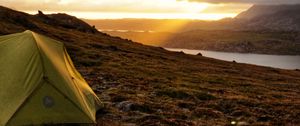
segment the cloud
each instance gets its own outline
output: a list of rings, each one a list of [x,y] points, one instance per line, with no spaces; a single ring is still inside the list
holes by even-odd
[[[202,13],[237,13],[235,14],[242,12],[246,10],[252,6],[253,6],[252,4],[248,4],[234,3],[228,3],[226,4],[211,4],[210,7],[207,8],[202,11]]]
[[[236,3],[251,4],[271,4],[269,5],[276,4],[300,4],[300,0],[189,0],[187,1],[194,2],[203,2],[216,4],[225,3]],[[182,0],[178,0],[180,1]]]
[[[157,13],[155,12],[176,13],[182,13],[190,11],[192,6],[192,9],[201,9],[200,3],[190,2],[186,1],[166,0],[0,0],[1,5],[20,10],[29,11],[41,10],[44,11],[78,11],[101,12],[138,12],[136,13],[142,12]]]

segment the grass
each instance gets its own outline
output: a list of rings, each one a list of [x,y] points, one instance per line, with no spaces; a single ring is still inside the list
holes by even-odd
[[[300,124],[300,120],[299,116],[300,110],[299,106],[300,100],[299,94],[300,76],[300,72],[296,70],[286,70],[243,64],[222,61],[200,56],[196,56],[167,51],[161,48],[148,46],[100,33],[89,33],[50,24],[41,21],[39,17],[22,15],[28,18],[29,21],[37,26],[37,28],[32,28],[25,25],[10,22],[8,17],[0,21],[0,24],[7,24],[4,26],[12,26],[0,29],[0,34],[6,34],[20,32],[20,29],[30,29],[34,31],[64,42],[71,57],[76,67],[94,90],[103,102],[105,107],[97,112],[97,121],[99,126],[122,125],[170,125],[174,126],[178,125],[228,125],[232,121],[246,122],[251,125],[296,125]],[[120,106],[121,104],[131,106],[125,111]],[[17,13],[13,11],[9,13]]]

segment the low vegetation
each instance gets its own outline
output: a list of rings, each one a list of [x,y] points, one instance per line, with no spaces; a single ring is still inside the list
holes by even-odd
[[[148,46],[137,43],[90,30],[74,29],[62,25],[50,24],[44,21],[38,15],[32,16],[1,7],[1,15],[5,14],[22,16],[34,25],[34,27],[9,19],[12,17],[1,18],[0,23],[4,28],[0,30],[1,35],[19,32],[29,29],[39,33],[64,42],[71,57],[76,67],[97,94],[104,104],[104,108],[100,109],[97,113],[97,121],[99,126],[140,125],[168,125],[177,126],[216,125],[231,125],[231,122],[236,122],[237,125],[296,125],[300,124],[300,87],[300,74],[299,70],[285,70],[238,63],[227,62],[199,56],[187,55],[183,53],[167,51],[161,48]]]
[[[220,30],[195,30],[191,31],[178,33],[166,32],[132,32],[104,31],[107,33],[114,36],[119,36],[123,38],[130,39],[144,44],[157,46],[161,46],[169,48],[183,48],[188,49],[209,50],[230,52],[251,53],[270,54],[293,55],[300,55],[300,49],[299,36],[300,36],[299,32],[284,31],[242,31]]]

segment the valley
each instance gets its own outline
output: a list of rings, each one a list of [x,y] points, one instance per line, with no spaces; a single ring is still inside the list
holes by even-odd
[[[257,125],[296,125],[300,123],[300,110],[299,106],[300,102],[300,73],[299,69],[291,70],[286,70],[219,60],[197,55],[188,55],[181,52],[171,52],[159,47],[144,45],[140,43],[118,37],[114,37],[106,33],[99,32],[96,28],[89,25],[76,17],[65,14],[54,14],[46,15],[41,12],[36,15],[32,15],[14,10],[4,7],[0,7],[0,34],[4,35],[31,30],[35,32],[63,42],[74,63],[76,68],[83,76],[98,96],[102,102],[103,106],[97,113],[96,117],[98,126],[143,125],[161,125],[184,126],[213,125],[231,125],[232,121],[238,124]]]
[[[181,19],[112,19],[90,20],[84,20],[89,24],[94,26],[98,29],[110,29],[110,31],[104,31],[104,32],[113,36],[116,36],[142,43],[147,45],[158,46],[169,48],[179,48],[230,52],[268,54],[291,55],[300,55],[300,30],[299,32],[300,24],[300,18],[298,14],[300,11],[300,5],[255,5],[233,18],[227,18],[216,21],[209,21]],[[137,32],[139,31],[156,31],[154,32]]]

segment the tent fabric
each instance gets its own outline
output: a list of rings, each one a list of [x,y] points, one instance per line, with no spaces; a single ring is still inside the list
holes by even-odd
[[[31,31],[25,31],[25,32],[2,36],[0,36],[0,126],[11,125],[13,126],[18,125],[54,124],[67,123],[96,123],[95,115],[97,105],[99,105],[99,100],[97,96],[88,85],[87,83],[75,68],[62,42],[38,34]]]

